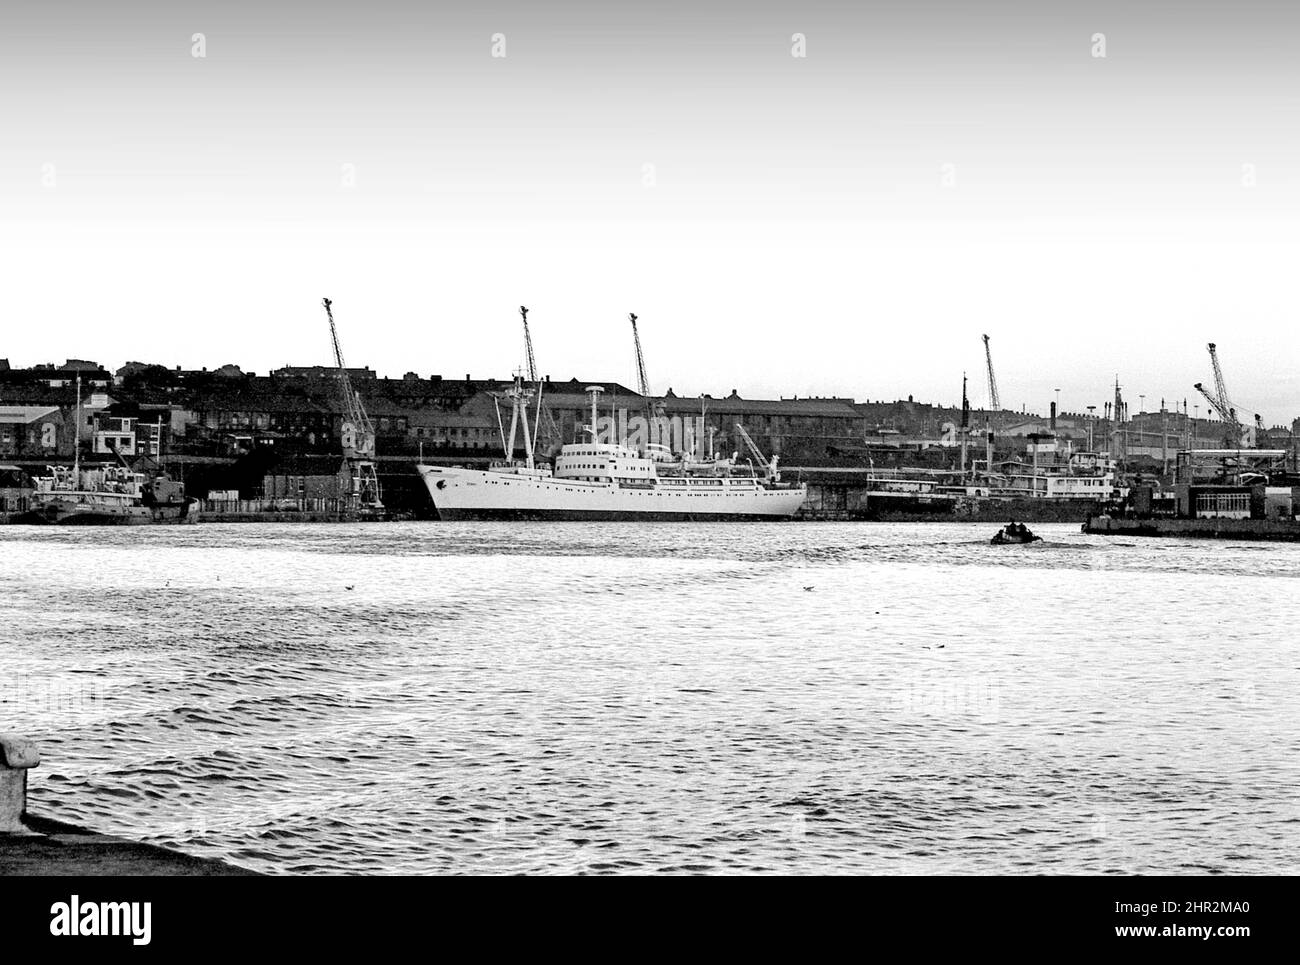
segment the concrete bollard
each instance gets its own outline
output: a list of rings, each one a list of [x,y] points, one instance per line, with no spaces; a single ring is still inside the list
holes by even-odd
[[[26,811],[27,769],[39,765],[40,759],[39,752],[33,741],[10,734],[0,734],[0,834],[15,833],[28,833],[22,821]]]

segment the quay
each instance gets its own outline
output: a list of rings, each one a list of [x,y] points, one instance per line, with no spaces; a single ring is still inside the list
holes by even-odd
[[[1222,518],[1116,518],[1104,515],[1091,517],[1082,527],[1084,533],[1091,535],[1200,538],[1230,540],[1282,541],[1300,542],[1300,522],[1292,519]]]
[[[102,834],[51,819],[30,815],[26,808],[27,771],[40,764],[40,756],[34,742],[17,736],[0,734],[0,876],[259,876],[259,873],[215,859],[191,856],[162,847]]]
[[[1190,450],[1179,454],[1179,481],[1169,487],[1133,486],[1127,498],[1105,512],[1090,516],[1082,528],[1085,534],[1292,542],[1300,541],[1300,490],[1295,474],[1280,471],[1277,466],[1288,455],[1285,450]],[[1211,463],[1211,471],[1198,471],[1203,463]]]
[[[1010,519],[1032,522],[1082,523],[1103,510],[1106,501],[1101,498],[1060,497],[1032,494],[970,492],[977,487],[942,486],[932,480],[883,475],[862,469],[803,467],[787,467],[782,471],[788,476],[795,476],[807,484],[808,494],[795,519],[807,521],[947,522],[1005,523]]]

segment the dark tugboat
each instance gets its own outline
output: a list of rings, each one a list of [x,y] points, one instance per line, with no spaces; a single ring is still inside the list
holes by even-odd
[[[118,464],[82,465],[79,439],[74,441],[74,461],[72,467],[48,466],[48,475],[34,478],[34,489],[29,498],[27,511],[13,516],[10,521],[15,523],[69,525],[130,525],[195,523],[198,519],[199,501],[186,497],[184,483],[174,480],[152,459],[147,460],[150,471],[144,472],[132,467],[112,442],[108,445]],[[76,425],[81,426],[80,381],[78,377],[77,392]]]
[[[991,545],[1015,545],[1026,544],[1041,541],[1042,537],[1033,534],[1025,525],[1012,521],[995,535],[990,541]]]
[[[186,497],[183,485],[162,473],[151,476],[126,467],[112,465],[94,468],[69,467],[50,467],[50,475],[36,478],[29,512],[13,518],[17,523],[72,525],[121,525],[194,523],[198,520],[197,501]]]

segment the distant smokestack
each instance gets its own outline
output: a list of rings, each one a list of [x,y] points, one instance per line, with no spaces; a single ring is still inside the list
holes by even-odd
[[[1050,427],[1051,431],[1055,432],[1057,428],[1057,405],[1054,400],[1050,405]]]

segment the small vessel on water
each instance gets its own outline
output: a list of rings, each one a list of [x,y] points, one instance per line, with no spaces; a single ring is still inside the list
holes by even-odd
[[[1023,524],[1011,522],[991,538],[990,545],[1015,545],[1028,544],[1042,540],[1042,537],[1035,535]]]

